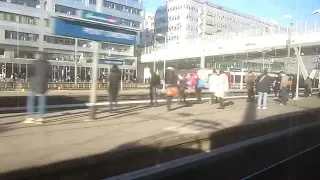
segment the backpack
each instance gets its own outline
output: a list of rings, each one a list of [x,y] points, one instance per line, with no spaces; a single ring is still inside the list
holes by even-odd
[[[205,88],[205,84],[204,81],[199,79],[197,82],[197,88]]]

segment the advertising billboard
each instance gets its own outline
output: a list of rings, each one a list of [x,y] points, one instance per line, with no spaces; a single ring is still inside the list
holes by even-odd
[[[99,25],[76,21],[71,21],[63,19],[55,18],[54,33],[55,35],[72,37],[85,39],[103,42],[110,42],[117,43],[134,45],[138,43],[137,38],[137,34],[134,32],[116,29]]]

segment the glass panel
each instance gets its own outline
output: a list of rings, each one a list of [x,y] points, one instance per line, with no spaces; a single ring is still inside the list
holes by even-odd
[[[0,82],[5,80],[5,74],[6,76],[5,69],[5,63],[0,63]]]
[[[20,79],[24,81],[25,81],[26,77],[26,73],[27,69],[25,68],[27,68],[26,64],[21,64],[20,67],[21,68],[20,71]]]
[[[6,77],[9,78],[11,77],[12,73],[12,63],[6,63],[5,72],[6,70],[5,74],[6,72]]]
[[[0,20],[5,20],[5,13],[4,12],[0,12]]]

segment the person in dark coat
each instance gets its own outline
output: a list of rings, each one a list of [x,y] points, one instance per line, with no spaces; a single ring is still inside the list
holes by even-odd
[[[154,105],[153,102],[155,103],[155,106],[157,106],[157,87],[159,87],[161,83],[161,81],[160,76],[159,76],[154,72],[151,73],[150,86],[150,98],[151,102],[150,103],[152,107]]]
[[[47,60],[47,56],[46,53],[42,52],[37,52],[36,55],[36,61],[35,59],[32,65],[31,64],[32,70],[28,72],[31,76],[31,90],[27,99],[27,112],[28,116],[24,122],[22,123],[33,123],[42,124],[43,122],[43,118],[45,111],[46,99],[47,85],[49,80],[52,73],[49,63]],[[38,96],[38,115],[37,119],[34,119],[35,110],[35,103],[34,105],[35,96]]]
[[[187,81],[186,74],[183,76],[180,75],[179,78],[179,104],[184,104],[182,103],[186,104],[186,94],[185,90],[187,89]]]
[[[307,77],[306,81],[305,79],[304,88],[304,95],[305,97],[309,97],[311,95],[312,83],[312,79],[309,77]]]
[[[267,109],[267,96],[270,91],[270,88],[272,84],[272,80],[270,76],[268,74],[267,70],[263,70],[265,71],[258,77],[256,85],[256,90],[258,93],[258,99],[257,108],[260,109]]]
[[[275,97],[273,98],[278,99],[279,98],[279,94],[280,88],[281,78],[280,74],[278,74],[274,81],[273,88],[274,95]]]
[[[247,95],[247,102],[250,102],[254,101],[255,97],[254,86],[255,88],[255,77],[251,71],[249,71],[246,77],[246,81]]]
[[[117,105],[117,97],[119,92],[119,88],[121,80],[121,72],[116,65],[113,65],[113,68],[112,66],[111,71],[109,77],[109,85],[108,89],[109,97],[109,108],[111,112],[112,110],[112,104],[114,101]]]

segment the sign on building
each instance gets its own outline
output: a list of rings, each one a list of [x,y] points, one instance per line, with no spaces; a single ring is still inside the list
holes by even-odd
[[[92,24],[84,22],[76,21],[71,21],[63,19],[55,18],[54,34],[62,36],[75,37],[77,38],[88,39],[96,41],[102,41],[118,43],[125,44],[136,44],[138,43],[137,39],[137,35],[136,33],[123,30],[115,30],[110,27],[108,27],[96,24]]]
[[[116,65],[125,65],[125,62],[122,60],[114,60],[100,59],[99,62],[99,64]]]

